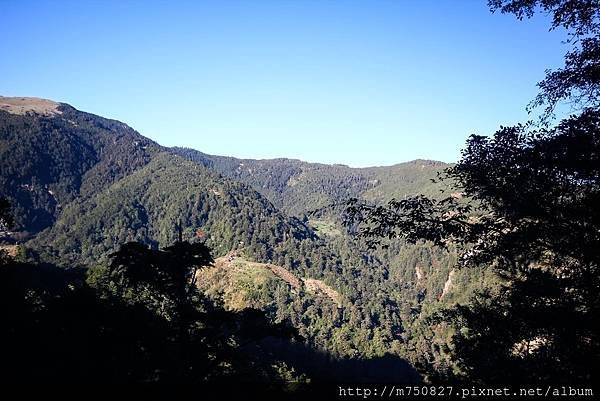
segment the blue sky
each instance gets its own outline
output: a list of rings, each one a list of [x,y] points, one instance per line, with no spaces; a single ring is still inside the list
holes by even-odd
[[[526,120],[525,106],[537,93],[536,83],[543,78],[545,69],[560,66],[565,49],[561,32],[548,32],[548,22],[543,16],[519,23],[512,15],[490,14],[485,0],[427,1],[410,0],[336,1],[321,0],[235,1],[50,1],[0,0],[0,94],[7,96],[38,96],[68,103],[79,109],[126,122],[143,134],[167,146],[187,146],[209,153],[248,158],[285,157],[355,166],[386,165],[419,158],[455,161],[469,133],[491,134],[499,126]]]

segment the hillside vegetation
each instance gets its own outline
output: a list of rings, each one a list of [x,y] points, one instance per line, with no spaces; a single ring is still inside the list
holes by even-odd
[[[33,108],[22,115],[0,110],[0,155],[2,194],[9,201],[15,222],[10,231],[3,233],[3,243],[20,245],[15,257],[34,263],[52,263],[67,269],[77,267],[92,269],[106,265],[123,244],[134,241],[157,251],[181,240],[206,244],[217,258],[216,267],[204,270],[198,277],[199,286],[211,300],[235,312],[257,307],[266,313],[270,321],[295,327],[308,346],[337,358],[379,358],[390,352],[418,366],[428,359],[445,366],[446,362],[438,350],[446,346],[444,338],[434,333],[426,322],[429,315],[445,305],[465,301],[470,293],[490,281],[479,271],[451,273],[456,260],[452,249],[444,251],[425,243],[412,245],[394,240],[386,250],[368,251],[365,243],[341,224],[344,203],[350,196],[377,202],[423,192],[434,196],[444,188],[431,180],[446,164],[419,160],[394,166],[357,169],[281,159],[260,161],[211,156],[189,149],[165,149],[124,124],[79,111],[67,105],[57,105],[58,114],[37,114]],[[241,255],[233,264],[221,262],[231,251]]]
[[[298,217],[329,205],[342,203],[351,198],[358,198],[379,203],[395,198],[418,194],[434,196],[445,187],[440,184],[432,183],[431,179],[436,177],[436,173],[441,172],[449,164],[426,160],[418,160],[385,167],[353,168],[343,165],[332,165],[303,162],[299,160],[285,159],[257,160],[208,155],[193,149],[183,148],[173,148],[174,152],[200,164],[214,169],[226,176],[249,185],[269,199],[277,207],[288,214]]]

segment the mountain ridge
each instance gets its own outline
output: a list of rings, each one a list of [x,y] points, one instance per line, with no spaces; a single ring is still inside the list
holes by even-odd
[[[241,159],[225,156],[214,156],[189,148],[176,148],[171,148],[177,154],[204,166],[215,169],[229,178],[246,183],[265,196],[278,207],[290,215],[301,218],[309,212],[331,205],[340,204],[353,197],[360,198],[370,202],[381,203],[391,199],[420,194],[438,196],[438,191],[444,188],[441,184],[430,182],[434,176],[450,165],[442,162],[418,159],[413,161],[382,167],[351,168],[347,166],[305,162],[295,159],[278,158],[274,159]]]
[[[23,254],[30,260],[70,267],[105,266],[110,255],[126,242],[135,241],[153,248],[163,248],[177,241],[179,231],[184,241],[204,241],[218,258],[232,251],[242,252],[247,260],[284,269],[297,277],[313,279],[304,286],[344,300],[340,309],[330,298],[306,295],[295,296],[282,280],[247,282],[249,293],[261,292],[265,298],[261,304],[275,321],[290,321],[311,346],[345,357],[375,357],[391,350],[399,355],[419,357],[403,345],[412,342],[411,331],[422,311],[435,306],[454,261],[452,254],[424,244],[392,243],[390,249],[369,253],[360,239],[350,236],[340,222],[344,201],[353,196],[378,203],[395,196],[408,196],[424,191],[436,194],[441,188],[430,180],[446,164],[419,160],[390,167],[355,169],[346,166],[311,163],[287,159],[256,161],[206,155],[198,151],[167,148],[145,137],[124,123],[83,112],[63,103],[57,107],[61,114],[12,113],[0,109],[0,189],[11,204],[16,224],[11,240],[22,244]],[[307,212],[334,203],[339,205],[318,215]],[[415,280],[415,270],[419,265],[426,279]],[[455,282],[464,286],[464,276],[457,275]]]
[[[387,165],[352,166],[342,163],[331,163],[316,161],[309,161],[297,158],[291,157],[254,158],[250,158],[207,153],[198,150],[192,147],[186,146],[173,146],[170,148],[179,151],[185,151],[187,150],[196,151],[203,154],[208,158],[231,159],[232,161],[243,162],[263,163],[278,162],[285,162],[309,165],[329,167],[340,167],[355,170],[382,169],[397,167],[409,164],[416,164],[420,163],[440,165],[448,165],[453,163],[451,163],[430,159],[418,158]]]
[[[6,96],[0,95],[0,110],[13,114],[21,115],[29,112],[46,116],[60,115],[62,112],[61,107],[66,107],[82,113],[93,114],[78,109],[68,103],[62,102],[40,97]],[[449,165],[450,163],[429,159],[418,158],[388,165],[377,165],[358,167],[353,167],[343,163],[311,162],[296,158],[280,157],[259,159],[247,158],[241,158],[232,156],[211,154],[205,153],[191,147],[185,146],[173,146],[172,149],[179,150],[193,150],[201,153],[211,158],[224,158],[231,159],[242,162],[280,162],[278,161],[298,163],[307,165],[341,167],[356,170],[381,169],[392,168],[408,164],[415,164],[422,163],[436,165]],[[128,124],[122,122],[116,119],[102,117],[103,119],[119,123],[131,128]],[[144,138],[148,139],[153,140],[147,137]]]

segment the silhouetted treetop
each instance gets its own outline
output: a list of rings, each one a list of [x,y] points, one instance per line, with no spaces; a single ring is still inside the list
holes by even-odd
[[[432,315],[430,326],[449,325],[454,328],[449,352],[456,364],[450,375],[482,383],[517,383],[541,381],[594,383],[597,379],[596,367],[600,360],[600,343],[596,324],[600,317],[600,159],[600,50],[598,34],[599,3],[595,1],[515,1],[489,1],[493,10],[514,13],[520,18],[529,17],[539,9],[553,14],[553,28],[561,26],[570,30],[572,51],[567,54],[564,68],[548,74],[540,86],[541,92],[535,102],[547,105],[546,113],[551,113],[559,101],[568,100],[580,108],[578,114],[565,118],[552,128],[527,123],[498,129],[492,136],[471,135],[459,161],[440,177],[456,185],[455,192],[441,200],[420,196],[394,200],[383,206],[370,205],[355,199],[348,204],[348,222],[373,245],[385,243],[390,238],[400,237],[412,242],[427,240],[444,247],[453,242],[460,250],[458,266],[484,267],[494,272],[500,283],[493,291],[483,290],[467,304]]]
[[[488,0],[488,4],[492,12],[512,13],[520,20],[533,17],[536,12],[541,12],[552,16],[552,24],[551,29],[562,27],[569,30],[575,35],[580,36],[592,34],[597,34],[600,27],[600,2],[597,0]]]
[[[178,242],[164,250],[153,250],[142,244],[134,242],[130,242],[122,245],[118,251],[110,255],[111,259],[108,270],[110,276],[128,281],[129,285],[146,284],[166,293],[172,299],[178,303],[185,303],[187,299],[196,288],[195,284],[196,272],[200,268],[209,266],[214,262],[209,249],[201,243]]]
[[[542,12],[552,16],[552,30],[561,27],[566,29],[569,36],[566,42],[572,45],[572,49],[566,53],[564,67],[556,70],[547,70],[545,79],[537,84],[541,91],[531,103],[530,108],[545,106],[545,118],[551,116],[558,104],[563,101],[567,101],[573,109],[577,110],[587,107],[597,107],[600,103],[600,2],[596,0],[489,0],[488,3],[492,11],[515,14],[519,19],[532,17],[536,12]]]
[[[588,260],[597,260],[600,243],[600,211],[597,207],[600,200],[600,112],[588,110],[578,116],[570,117],[551,129],[530,130],[526,126],[502,127],[491,137],[473,135],[469,139],[460,162],[446,171],[445,176],[461,188],[461,194],[436,200],[420,196],[391,201],[387,206],[375,206],[352,201],[348,210],[350,221],[363,221],[360,231],[374,245],[382,243],[382,239],[400,235],[413,243],[423,238],[445,247],[448,241],[473,244],[462,260],[477,263],[489,261],[502,254],[522,254],[527,248],[531,258],[547,250]]]

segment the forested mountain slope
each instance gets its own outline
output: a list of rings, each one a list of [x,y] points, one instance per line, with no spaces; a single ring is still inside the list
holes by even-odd
[[[402,240],[390,240],[387,249],[367,250],[366,244],[352,235],[342,223],[346,200],[354,197],[379,205],[393,198],[399,199],[419,194],[437,198],[451,195],[454,189],[433,179],[450,164],[426,160],[418,160],[385,167],[353,168],[342,165],[330,165],[287,159],[255,160],[209,155],[189,148],[172,148],[175,152],[201,165],[213,168],[230,178],[246,183],[265,196],[283,211],[302,220],[340,256],[346,262],[344,273],[330,279],[363,310],[371,310],[362,315],[370,328],[382,328],[381,333],[400,333],[396,338],[402,343],[397,349],[404,355],[415,360],[430,358],[443,343],[434,344],[434,336],[440,339],[439,332],[434,334],[425,322],[432,313],[444,306],[466,301],[474,290],[483,288],[495,281],[478,269],[463,271],[452,269],[456,262],[454,248],[444,251],[426,243],[408,244]],[[388,324],[395,319],[384,311],[397,311],[402,325]],[[383,341],[388,347],[394,341]],[[372,308],[374,303],[384,306]],[[260,285],[254,289],[260,293]]]
[[[276,159],[258,160],[209,155],[196,150],[185,148],[172,148],[176,153],[205,166],[213,168],[226,176],[248,184],[268,198],[279,208],[288,214],[300,217],[307,213],[329,205],[344,202],[352,196],[374,202],[386,201],[394,197],[399,198],[409,195],[422,194],[434,196],[443,188],[440,184],[432,183],[431,179],[436,177],[436,173],[442,171],[449,164],[427,160],[419,160],[383,167],[353,168],[343,165],[331,165],[305,162],[292,159]]]
[[[138,241],[159,249],[177,241],[180,224],[183,239],[188,240],[198,236],[206,236],[207,242],[218,256],[232,249],[256,246],[260,244],[274,245],[292,237],[300,239],[314,236],[307,227],[295,219],[290,219],[274,208],[272,204],[259,194],[246,186],[224,178],[212,171],[166,152],[160,152],[155,155],[150,162],[122,179],[90,196],[79,199],[65,207],[57,223],[32,242],[35,246],[49,246],[59,251],[59,259],[78,260],[89,263],[114,250],[119,244],[130,241]],[[273,249],[267,248],[261,250],[264,255],[269,255]]]
[[[442,187],[430,181],[445,164],[420,160],[394,166],[357,169],[283,159],[260,161],[211,156],[193,150],[164,148],[120,122],[81,112],[67,105],[46,101],[40,111],[39,100],[20,98],[0,110],[0,195],[8,198],[16,223],[11,233],[3,233],[4,242],[23,243],[22,251],[29,259],[64,266],[102,266],[123,243],[136,240],[154,249],[165,248],[179,239],[205,242],[217,258],[235,250],[248,262],[235,268],[242,271],[236,280],[211,276],[212,295],[230,294],[242,282],[249,306],[262,307],[275,322],[287,322],[297,328],[309,345],[341,357],[377,357],[389,352],[416,361],[433,346],[424,333],[417,335],[422,319],[441,302],[453,302],[464,298],[468,288],[479,285],[480,276],[462,272],[450,273],[455,261],[453,253],[437,249],[426,243],[413,245],[393,241],[389,249],[369,253],[361,241],[349,235],[339,223],[340,204],[352,196],[376,202],[417,193],[436,194]],[[274,266],[308,285],[294,287],[284,280],[276,280],[255,266]],[[332,302],[330,298],[314,296],[315,285],[338,295],[340,302]],[[310,211],[336,203],[338,207],[316,214]]]
[[[16,223],[13,229],[19,238],[26,238],[52,225],[64,207],[77,198],[87,198],[146,164],[161,149],[158,145],[121,122],[102,118],[75,109],[65,104],[55,103],[55,112],[38,114],[36,110],[40,99],[18,98],[20,102],[12,101],[12,108],[6,107],[0,108],[0,186],[3,195],[10,201]],[[0,105],[9,103],[6,98],[0,98]]]

